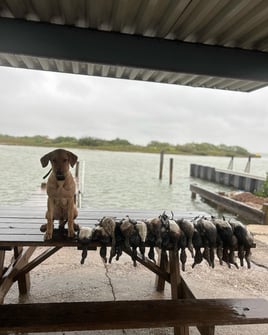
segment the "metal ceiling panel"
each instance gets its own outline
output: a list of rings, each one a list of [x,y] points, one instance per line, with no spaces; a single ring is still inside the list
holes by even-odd
[[[228,48],[267,53],[268,49],[268,0],[146,0],[5,0],[0,0],[0,18],[7,18],[61,25],[73,27],[131,35],[135,37],[149,37],[153,39],[195,43],[199,45],[207,45]],[[51,58],[33,55],[5,52],[0,52],[0,65],[16,67],[110,77],[161,82],[174,84],[246,91],[251,91],[267,85],[266,74],[267,68],[263,68],[264,75],[263,79],[243,77],[241,73],[248,70],[241,65],[240,73],[241,79],[222,74],[205,74],[199,73],[193,69],[192,73],[183,68],[172,71],[168,69],[146,68],[134,65],[91,62],[78,60]],[[222,64],[218,64],[219,70]]]

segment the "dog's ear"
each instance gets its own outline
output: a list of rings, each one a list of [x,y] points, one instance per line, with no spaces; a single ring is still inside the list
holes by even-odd
[[[76,163],[78,159],[78,157],[74,154],[72,152],[68,151],[68,155],[71,167],[73,167]]]
[[[41,164],[43,168],[47,166],[50,160],[50,153],[49,153],[45,155],[40,159]]]

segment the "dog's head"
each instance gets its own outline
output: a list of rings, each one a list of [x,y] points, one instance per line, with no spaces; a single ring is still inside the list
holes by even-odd
[[[78,157],[76,155],[69,151],[62,149],[57,149],[43,156],[40,160],[42,167],[46,167],[50,161],[52,166],[52,170],[58,180],[64,180],[69,170],[69,166],[73,167],[77,161]]]

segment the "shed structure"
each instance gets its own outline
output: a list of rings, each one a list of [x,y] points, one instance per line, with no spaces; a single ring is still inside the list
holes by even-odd
[[[79,74],[146,81],[249,92],[268,85],[268,2],[264,0],[142,0],[65,0],[0,0],[0,65],[22,68]]]

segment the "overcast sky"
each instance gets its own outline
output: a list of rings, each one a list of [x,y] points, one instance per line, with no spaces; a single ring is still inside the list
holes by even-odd
[[[104,78],[0,67],[0,104],[1,112],[0,133],[19,136],[46,135],[52,138],[59,136],[73,136],[78,138],[90,136],[106,139],[113,139],[117,137],[128,140],[132,143],[145,145],[153,140],[175,144],[184,144],[190,142],[207,142],[215,144],[237,145],[245,148],[252,152],[264,153],[268,151],[268,88],[261,89],[250,93],[243,93],[145,82]]]

